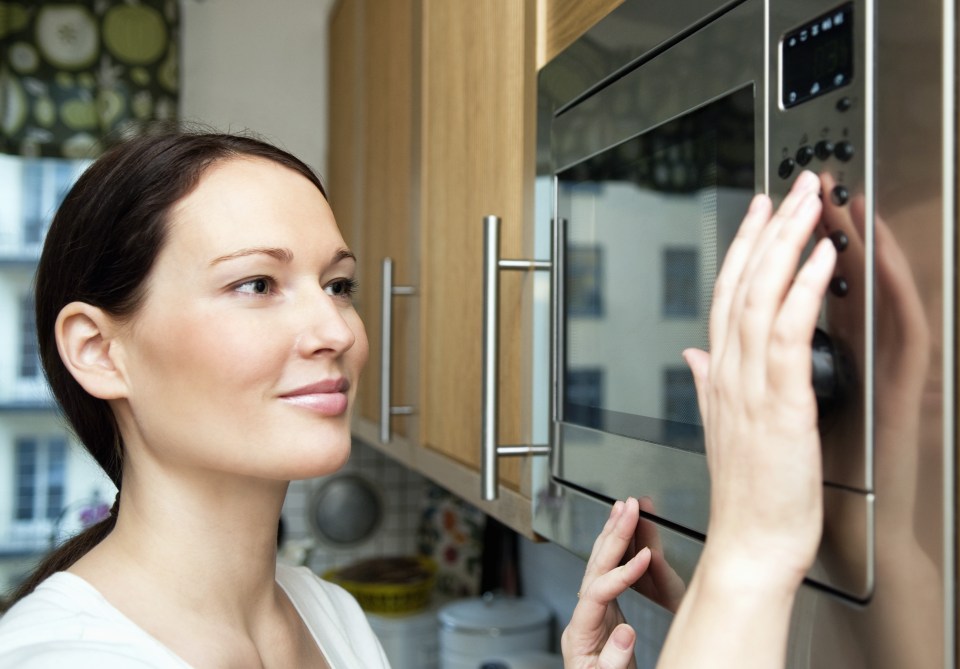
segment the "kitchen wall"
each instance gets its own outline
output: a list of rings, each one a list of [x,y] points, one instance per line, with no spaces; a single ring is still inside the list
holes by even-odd
[[[182,0],[181,114],[183,118],[203,122],[226,131],[253,130],[294,153],[323,175],[326,168],[327,136],[327,19],[333,0],[286,0],[276,3],[259,0]]]

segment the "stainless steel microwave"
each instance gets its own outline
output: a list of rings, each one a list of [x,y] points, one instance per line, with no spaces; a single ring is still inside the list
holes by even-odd
[[[762,191],[779,201],[802,168],[829,175],[830,211],[819,227],[839,248],[838,266],[812,347],[823,446],[825,525],[819,557],[798,600],[791,646],[792,667],[955,666],[956,515],[955,426],[955,142],[953,4],[934,0],[906,3],[893,0],[628,0],[543,68],[539,76],[537,221],[552,243],[552,297],[548,462],[534,469],[534,530],[585,558],[613,500],[643,496],[643,531],[663,563],[659,571],[680,584],[690,579],[707,533],[709,482],[695,388],[679,353],[689,346],[705,347],[713,281],[752,195]],[[672,609],[677,588],[642,582],[637,589]],[[906,660],[899,649],[924,648]]]

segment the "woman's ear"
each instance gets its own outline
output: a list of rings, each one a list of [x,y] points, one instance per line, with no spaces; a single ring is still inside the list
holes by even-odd
[[[119,363],[118,348],[114,339],[117,327],[111,316],[101,309],[82,302],[72,302],[61,309],[55,325],[55,333],[58,350],[62,360],[71,374],[86,391],[93,396],[106,401],[126,397],[127,387],[126,380]]]

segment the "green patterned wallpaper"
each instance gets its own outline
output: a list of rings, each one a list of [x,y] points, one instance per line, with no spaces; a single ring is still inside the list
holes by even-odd
[[[150,121],[176,119],[178,106],[178,70],[179,14],[177,0],[83,0],[71,2],[0,1],[0,151],[19,155],[82,158],[95,157],[105,142]]]

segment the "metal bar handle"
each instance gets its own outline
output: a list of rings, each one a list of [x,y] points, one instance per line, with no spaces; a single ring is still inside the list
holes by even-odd
[[[413,406],[393,406],[391,396],[392,370],[392,343],[393,295],[415,295],[415,289],[411,286],[395,286],[393,282],[393,263],[392,258],[387,257],[383,259],[382,270],[381,336],[381,368],[380,397],[380,441],[385,444],[390,442],[391,434],[391,415],[411,415],[414,411]]]
[[[481,498],[485,501],[497,500],[498,494],[498,456],[533,455],[544,455],[549,453],[549,445],[523,445],[497,446],[498,430],[499,375],[498,371],[499,349],[499,273],[500,269],[536,271],[552,269],[551,261],[500,259],[500,217],[489,215],[484,220],[483,297],[481,459]]]

